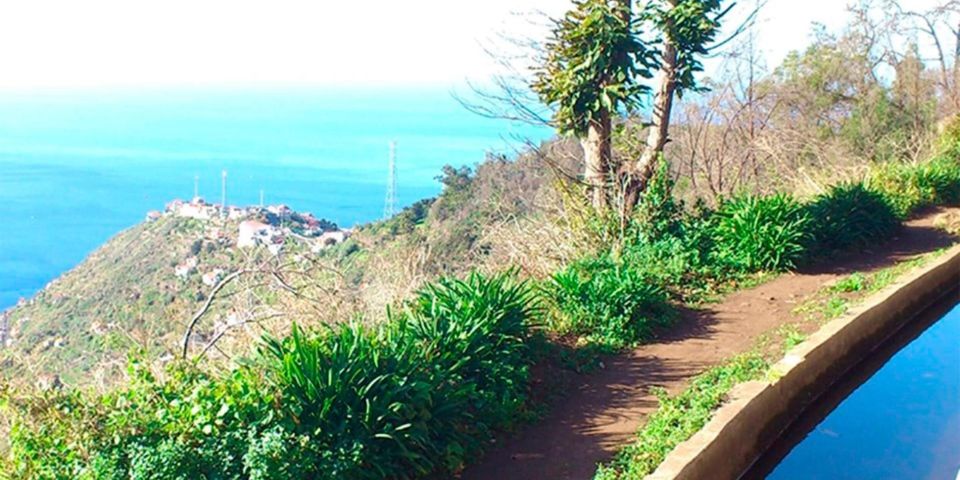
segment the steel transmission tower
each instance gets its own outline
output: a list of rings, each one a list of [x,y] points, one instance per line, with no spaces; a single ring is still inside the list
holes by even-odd
[[[227,175],[227,171],[223,169],[222,174],[222,181],[221,212],[221,216],[225,218],[227,216],[226,205],[226,201]]]
[[[384,220],[393,217],[396,213],[396,184],[397,180],[396,175],[396,141],[390,141],[390,151],[388,169],[388,176],[386,190],[385,202],[383,216]]]

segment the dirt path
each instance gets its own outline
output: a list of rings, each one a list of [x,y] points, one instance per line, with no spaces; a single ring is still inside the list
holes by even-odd
[[[597,463],[609,459],[618,447],[630,441],[644,419],[657,405],[656,397],[650,394],[650,386],[662,386],[673,394],[685,388],[691,377],[724,360],[753,346],[756,336],[798,319],[791,311],[805,297],[817,291],[821,285],[854,271],[866,271],[884,267],[918,254],[951,244],[955,240],[932,227],[932,220],[942,209],[909,222],[898,237],[872,251],[861,251],[819,267],[781,276],[760,286],[731,294],[720,303],[705,306],[702,310],[686,312],[678,325],[655,341],[607,361],[603,370],[575,378],[571,385],[572,392],[558,402],[544,419],[503,441],[476,464],[466,469],[461,478],[490,480],[591,479]]]

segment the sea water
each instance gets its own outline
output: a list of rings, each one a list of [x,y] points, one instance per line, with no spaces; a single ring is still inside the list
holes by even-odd
[[[271,89],[179,89],[159,90],[97,90],[62,92],[0,92],[0,310],[31,294],[74,265],[114,234],[141,221],[148,210],[160,209],[172,198],[191,198],[197,177],[200,196],[218,203],[221,199],[221,173],[227,171],[227,203],[240,205],[259,204],[261,189],[267,204],[284,203],[299,211],[308,211],[346,227],[374,220],[383,215],[390,141],[397,143],[397,202],[400,207],[440,192],[436,177],[444,164],[469,165],[482,161],[488,152],[511,154],[523,147],[523,139],[538,142],[551,136],[551,130],[480,117],[468,111],[445,89],[410,89],[366,90],[305,88]]]

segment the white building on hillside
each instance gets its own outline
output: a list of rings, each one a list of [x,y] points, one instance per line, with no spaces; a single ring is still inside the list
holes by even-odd
[[[237,242],[237,246],[242,247],[251,247],[259,244],[266,245],[270,245],[276,243],[278,238],[282,243],[282,234],[276,227],[254,220],[247,220],[240,223]]]
[[[331,230],[323,233],[317,237],[311,249],[315,253],[326,248],[343,242],[350,237],[350,231],[346,230]]]
[[[224,270],[217,268],[213,270],[202,275],[202,282],[207,286],[212,287],[216,285],[223,277]]]
[[[185,279],[195,272],[199,263],[197,257],[193,256],[188,258],[183,262],[175,266],[174,271],[175,275],[180,278]]]

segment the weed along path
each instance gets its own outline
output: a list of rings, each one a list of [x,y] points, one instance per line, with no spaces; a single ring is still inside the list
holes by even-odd
[[[629,442],[646,417],[659,405],[650,387],[659,386],[674,394],[686,387],[693,376],[755,345],[757,337],[782,325],[800,320],[793,311],[798,304],[825,284],[855,271],[872,271],[951,244],[957,240],[933,226],[934,218],[946,209],[938,209],[909,222],[896,238],[869,251],[856,252],[820,266],[781,276],[762,285],[730,294],[720,303],[705,305],[702,309],[686,311],[677,325],[651,343],[607,360],[603,369],[572,379],[567,396],[556,402],[545,418],[510,437],[506,437],[476,464],[467,468],[460,477],[465,480],[589,479],[593,476],[597,463],[611,458],[618,448]]]

